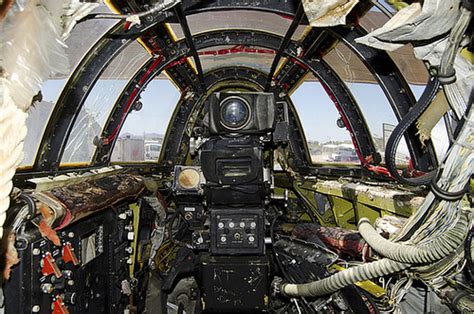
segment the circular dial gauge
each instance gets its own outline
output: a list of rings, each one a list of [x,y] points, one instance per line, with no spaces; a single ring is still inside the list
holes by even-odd
[[[200,182],[200,175],[198,171],[194,169],[190,168],[186,168],[181,171],[178,176],[178,180],[179,186],[185,189],[191,189],[196,188],[199,186]]]

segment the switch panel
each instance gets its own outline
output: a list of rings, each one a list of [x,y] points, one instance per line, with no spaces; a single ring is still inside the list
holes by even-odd
[[[211,253],[217,255],[228,254],[232,255],[253,254],[264,254],[264,224],[263,209],[210,209],[211,225]]]
[[[132,224],[133,216],[127,204],[116,206],[116,212],[109,210],[103,211],[85,221],[80,221],[57,232],[61,244],[57,247],[51,242],[43,238],[34,225],[26,223],[27,232],[18,234],[16,244],[22,263],[13,269],[11,280],[5,284],[6,308],[6,313],[79,313],[104,312],[108,309],[113,312],[123,312],[127,305],[129,297],[123,294],[120,288],[121,282],[128,279],[129,267],[126,261],[130,255],[125,249],[131,245],[126,227]]]

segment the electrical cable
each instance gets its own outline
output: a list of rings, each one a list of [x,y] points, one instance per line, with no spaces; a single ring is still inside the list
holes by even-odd
[[[417,120],[428,107],[431,103],[439,90],[439,82],[436,77],[431,77],[423,93],[418,101],[412,109],[406,114],[393,131],[388,140],[385,151],[385,160],[386,166],[392,177],[402,184],[414,185],[415,186],[429,184],[432,180],[435,174],[435,170],[421,176],[412,178],[404,178],[399,172],[396,165],[396,155],[398,146],[404,134]]]
[[[31,218],[32,217],[36,214],[36,209],[37,209],[35,201],[31,198],[31,196],[22,192],[21,194],[20,192],[19,198],[23,200],[27,205],[29,210],[29,214]]]
[[[466,268],[467,271],[470,278],[470,282],[474,284],[474,265],[472,259],[472,251],[471,253],[472,240],[474,236],[474,225],[470,230],[465,241],[464,246],[464,254],[467,261]]]
[[[442,200],[449,201],[454,201],[461,200],[468,191],[469,191],[470,185],[469,183],[462,189],[458,191],[454,192],[452,192],[446,191],[440,188],[436,182],[437,181],[433,181],[430,186],[431,190],[436,197]]]

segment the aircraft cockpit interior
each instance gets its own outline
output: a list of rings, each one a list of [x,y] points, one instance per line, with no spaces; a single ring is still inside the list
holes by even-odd
[[[473,219],[474,111],[473,0],[62,0],[0,0],[0,313],[161,313],[165,314],[204,313],[474,313]]]

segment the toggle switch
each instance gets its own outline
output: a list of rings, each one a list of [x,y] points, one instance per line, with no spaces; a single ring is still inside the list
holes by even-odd
[[[56,297],[53,303],[53,314],[69,314],[67,307],[60,296],[56,296]]]
[[[71,243],[69,242],[68,242],[63,246],[62,251],[62,258],[65,263],[67,263],[72,262],[74,266],[77,266],[79,263],[79,261],[77,257],[74,252],[74,248],[73,248]]]
[[[41,271],[44,276],[48,276],[53,274],[58,278],[62,276],[62,274],[50,252],[46,252],[44,256],[41,261]]]

